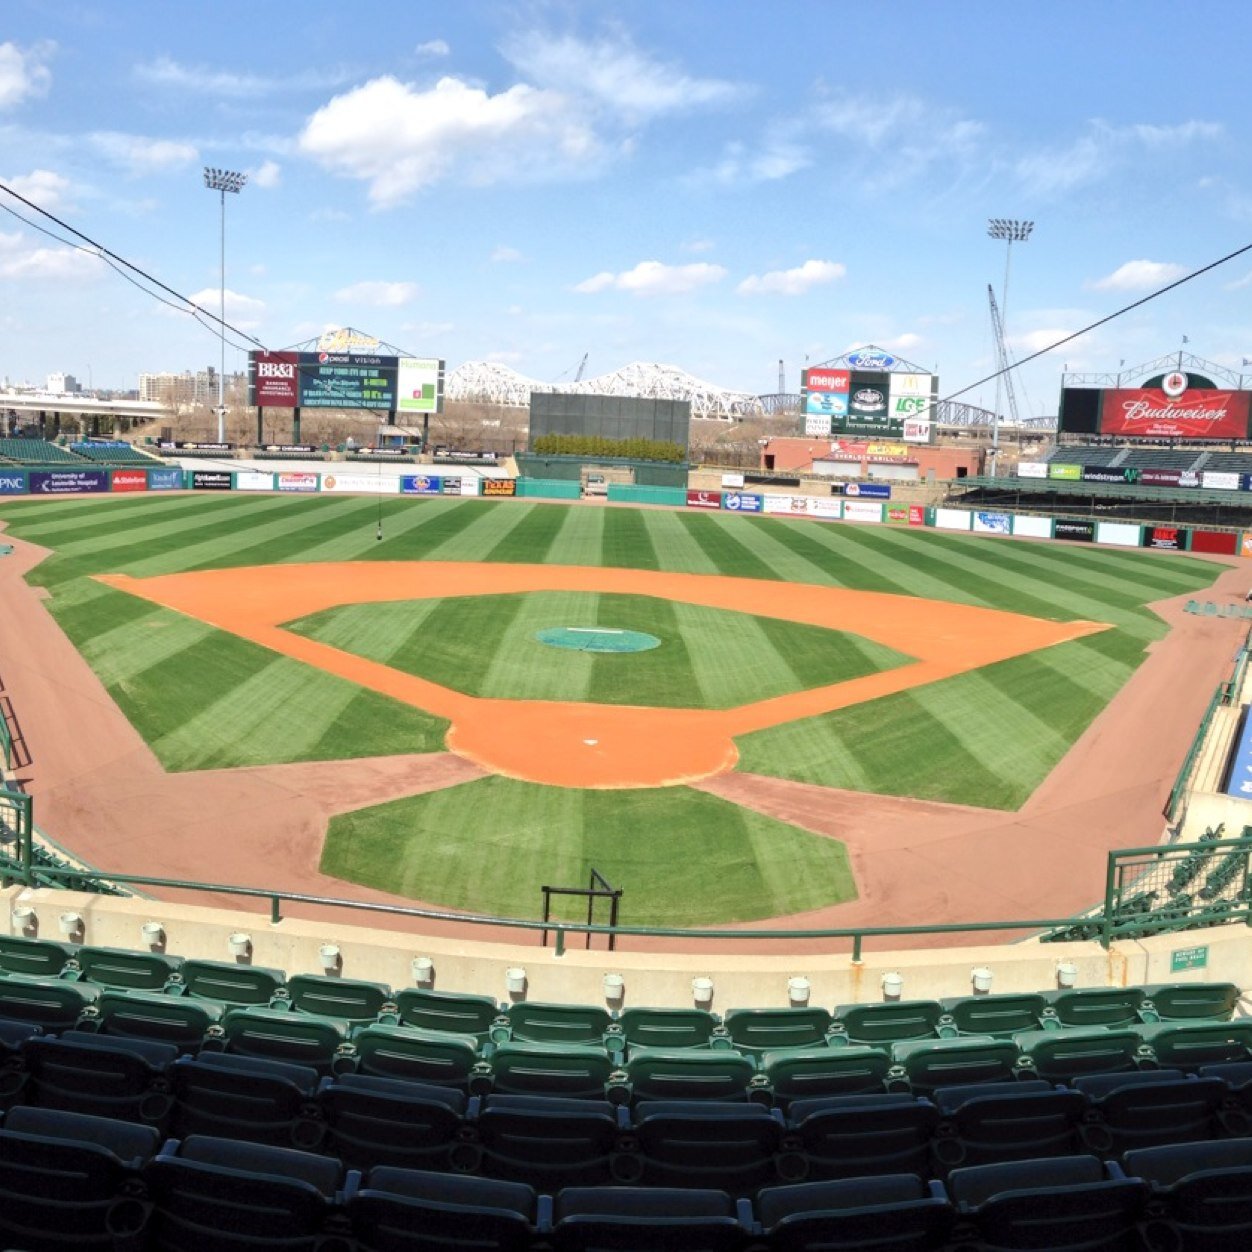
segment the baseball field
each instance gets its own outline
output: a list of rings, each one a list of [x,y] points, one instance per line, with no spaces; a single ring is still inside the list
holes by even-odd
[[[297,498],[230,494],[3,503],[7,535],[49,550],[27,581],[46,590],[49,612],[167,771],[231,770],[261,765],[456,752],[482,769],[479,777],[333,817],[320,868],[334,877],[458,909],[535,916],[541,883],[583,884],[591,865],[624,890],[631,922],[692,925],[798,914],[855,897],[856,886],[844,845],[694,786],[727,770],[825,787],[1008,811],[1020,808],[1168,629],[1147,604],[1207,588],[1224,567],[1189,557],[950,535],[928,530],[645,509],[452,499]]]

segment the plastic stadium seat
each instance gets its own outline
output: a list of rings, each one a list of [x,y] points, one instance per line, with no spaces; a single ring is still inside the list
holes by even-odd
[[[234,1007],[268,1007],[285,986],[285,974],[280,970],[227,962],[187,959],[166,990]]]
[[[409,988],[401,990],[396,994],[395,1001],[400,1023],[406,1026],[464,1036],[468,1035],[476,1037],[480,1044],[487,1041],[491,1026],[501,1017],[501,1008],[496,1001],[488,997]]]
[[[901,1001],[843,1006],[835,1009],[832,1043],[837,1043],[842,1036],[857,1044],[882,1045],[911,1040],[938,1037],[938,1026],[944,1010],[938,1001],[928,1000]]]
[[[907,1094],[880,1094],[868,1096],[851,1096],[800,1101],[792,1105],[787,1117],[787,1152],[801,1154],[804,1176],[815,1180],[903,1173],[926,1174],[930,1143],[939,1123],[939,1113],[933,1102]]]
[[[105,990],[82,1015],[81,1028],[112,1036],[146,1039],[175,1044],[185,1051],[195,1051],[221,1016],[220,1006],[152,993]]]
[[[1192,1021],[1179,1023],[1167,1022],[1140,1025],[1137,1030],[1144,1043],[1151,1048],[1157,1062],[1162,1066],[1193,1071],[1203,1065],[1232,1063],[1252,1060],[1252,1018],[1232,1021]]]
[[[588,1045],[602,1045],[612,1020],[606,1009],[595,1006],[520,1002],[511,1005],[490,1029],[490,1038],[495,1044],[514,1040],[519,1042]]]
[[[958,1221],[969,1224],[976,1236],[968,1240],[973,1247],[1000,1249],[1046,1249],[1053,1252],[1130,1252],[1137,1247],[1135,1227],[1143,1216],[1148,1200],[1148,1187],[1140,1180],[1126,1178],[1114,1163],[1102,1164],[1096,1157],[1079,1155],[966,1167],[951,1171],[946,1186],[958,1210]]]
[[[27,1039],[22,1051],[27,1080],[24,1103],[165,1127],[171,1104],[166,1088],[166,1075],[179,1050],[174,1045],[144,1040],[112,1039],[88,1032],[68,1031],[56,1037],[40,1036]]]
[[[197,1133],[310,1150],[318,1147],[325,1133],[315,1099],[319,1078],[315,1069],[267,1059],[206,1051],[195,1057],[183,1057],[170,1068],[170,1083],[175,1105],[173,1133],[181,1138]]]
[[[1193,1079],[1175,1070],[1155,1070],[1119,1075],[1099,1075],[1077,1079],[1074,1085],[1091,1103],[1081,1134],[1088,1151],[1115,1157],[1130,1149],[1215,1138],[1220,1130],[1218,1114],[1229,1089],[1219,1078]]]
[[[1145,997],[1141,987],[1120,988],[1090,988],[1070,989],[1050,994],[1047,998],[1049,1007],[1062,1027],[1090,1027],[1123,1028],[1139,1021],[1139,1009]]]
[[[937,1172],[944,1173],[956,1167],[1067,1154],[1078,1150],[1078,1129],[1089,1104],[1086,1096],[1074,1090],[1058,1088],[1043,1080],[1027,1080],[1011,1083],[970,1086],[942,1087],[933,1093],[941,1118],[930,1147]]]
[[[372,1075],[442,1085],[466,1091],[479,1058],[478,1040],[472,1036],[462,1036],[413,1028],[382,1025],[373,1025],[356,1029],[352,1035],[349,1056],[343,1065],[335,1068]]]
[[[489,1068],[479,1067],[478,1075],[470,1081],[473,1094],[546,1094],[580,1098],[603,1099],[614,1065],[602,1047],[512,1042],[499,1045],[487,1061]]]
[[[284,1007],[284,999],[295,1011],[340,1021],[363,1024],[379,1020],[384,1011],[395,1012],[391,989],[384,984],[319,975],[295,975],[287,979],[284,992],[276,997],[273,1007]]]
[[[760,1073],[751,1079],[752,1099],[760,1092],[775,1103],[785,1106],[796,1099],[857,1094],[886,1091],[885,1082],[892,1065],[890,1055],[881,1048],[850,1046],[833,1048],[802,1049],[775,1053],[767,1052],[759,1059]]]
[[[21,1021],[12,1021],[0,1018],[0,1067],[16,1059],[25,1040],[43,1034],[42,1030],[37,1024]]]
[[[335,1209],[342,1182],[342,1165],[335,1159],[289,1149],[196,1135],[184,1140],[169,1140],[143,1172],[154,1202],[153,1245],[185,1252],[220,1252],[224,1249],[273,1248],[313,1251]]]
[[[0,934],[0,970],[5,974],[14,974],[30,977],[56,977],[77,951],[76,945]]]
[[[615,1171],[620,1180],[664,1187],[712,1187],[742,1196],[767,1183],[779,1181],[776,1162],[785,1132],[781,1114],[754,1104],[674,1101],[645,1101],[634,1110],[633,1153],[616,1158]],[[795,1170],[791,1177],[803,1177],[801,1158],[791,1155]]]
[[[1252,1061],[1245,1061],[1229,1064],[1207,1065],[1199,1069],[1198,1076],[1204,1078],[1214,1077],[1220,1079],[1227,1084],[1228,1091],[1220,1117],[1227,1134],[1239,1137],[1252,1135]]]
[[[971,1036],[895,1044],[892,1049],[893,1068],[887,1079],[888,1089],[895,1090],[904,1085],[913,1090],[926,1093],[943,1086],[1002,1082],[1013,1078],[1015,1065],[1019,1058],[1019,1048],[1012,1040]]]
[[[1180,1021],[1200,1019],[1229,1020],[1239,1000],[1240,990],[1232,983],[1191,983],[1145,986],[1144,991],[1146,998],[1140,1009],[1142,1020]]]
[[[382,1165],[410,1168],[450,1169],[463,1129],[467,1098],[459,1092],[446,1088],[356,1074],[323,1080],[318,1099],[329,1133],[328,1149],[349,1167],[363,1170]],[[477,1153],[471,1152],[461,1160],[471,1167],[476,1163]]]
[[[11,976],[0,979],[0,1018],[36,1025],[48,1032],[74,1028],[86,1009],[94,1004],[99,994],[98,989],[53,978],[42,978]]]
[[[63,1252],[70,1248],[108,1250],[128,1246],[123,1240],[129,1237],[142,1248],[147,1209],[134,1195],[139,1171],[158,1149],[159,1135],[153,1127],[50,1109],[20,1108],[9,1111],[0,1130],[0,1245],[32,1252]]]
[[[746,1241],[751,1209],[746,1200],[737,1205],[725,1191],[642,1187],[566,1187],[555,1198],[551,1243],[556,1252],[599,1252],[603,1249],[633,1252],[734,1252]]]
[[[1133,1029],[1107,1030],[1095,1028],[1076,1028],[1071,1030],[1026,1032],[1015,1037],[1026,1075],[1056,1082],[1067,1082],[1086,1074],[1122,1072],[1137,1069],[1142,1041]]]
[[[609,1091],[610,1100],[619,1094],[647,1099],[665,1098],[682,1100],[701,1099],[726,1101],[746,1099],[755,1068],[751,1059],[731,1050],[717,1049],[704,1052],[693,1050],[669,1050],[641,1048],[632,1051],[625,1068],[627,1085],[625,1092]]]
[[[482,1171],[493,1177],[525,1182],[547,1193],[568,1185],[597,1185],[637,1178],[637,1168],[632,1174],[629,1161],[619,1168],[616,1153],[630,1128],[628,1111],[602,1100],[566,1099],[549,1096],[487,1096],[474,1126],[482,1156]]]
[[[757,1198],[757,1213],[771,1249],[783,1252],[824,1252],[828,1249],[889,1249],[910,1252],[941,1247],[953,1223],[954,1213],[940,1183],[926,1183],[911,1173],[810,1183],[763,1189]]]
[[[1179,1248],[1182,1252],[1221,1252],[1252,1247],[1252,1138],[1154,1147],[1129,1151],[1123,1165],[1129,1175],[1146,1180],[1152,1186],[1154,1207],[1161,1211],[1146,1223],[1144,1244],[1149,1249]]]
[[[617,1022],[627,1047],[656,1047],[670,1049],[708,1047],[718,1021],[715,1015],[704,1010],[692,1008],[672,1009],[628,1008],[621,1012]]]
[[[265,1057],[311,1067],[324,1074],[330,1071],[336,1059],[346,1051],[349,1031],[348,1023],[311,1015],[257,1008],[229,1009],[219,1026],[208,1033],[204,1047],[243,1055]]]
[[[731,1046],[745,1054],[758,1056],[768,1051],[776,1051],[792,1048],[811,1048],[825,1045],[832,1026],[832,1015],[822,1008],[761,1009],[732,1009],[726,1014],[723,1024]]]
[[[481,1252],[489,1248],[498,1252],[525,1252],[531,1245],[538,1218],[538,1200],[533,1189],[523,1184],[432,1172],[381,1167],[371,1170],[361,1189],[347,1199],[346,1209],[356,1247],[362,1252]]]
[[[951,1018],[951,1024],[959,1034],[1008,1038],[1018,1033],[1039,1029],[1046,1004],[1045,996],[1039,994],[990,994],[968,996],[942,1001],[946,1018]],[[940,1033],[948,1023],[941,1018]]]
[[[177,973],[182,963],[180,959],[153,953],[108,948],[83,946],[61,971],[61,977],[78,977],[102,988],[159,992],[164,989],[172,974]]]

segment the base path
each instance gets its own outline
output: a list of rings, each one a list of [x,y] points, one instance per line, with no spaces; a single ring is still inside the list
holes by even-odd
[[[268,566],[192,572],[138,579],[122,575],[101,576],[98,580],[452,721],[446,742],[452,751],[495,773],[536,783],[583,788],[635,788],[688,783],[731,770],[737,761],[736,736],[869,701],[1106,629],[1101,623],[1046,621],[1009,612],[897,595],[791,583],[771,583],[765,596],[759,579],[591,567],[439,562],[371,562]],[[280,624],[342,604],[546,591],[578,591],[641,595],[757,614],[857,634],[916,659],[891,670],[722,710],[680,709],[474,697],[286,630]]]

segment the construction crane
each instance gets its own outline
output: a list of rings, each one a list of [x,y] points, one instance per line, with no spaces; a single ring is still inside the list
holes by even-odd
[[[1003,323],[992,285],[987,287],[997,365],[996,396],[991,453],[993,476],[998,472],[1000,404],[1000,390],[1003,383],[1007,411],[1015,428],[1020,424],[1011,370],[1011,362],[1005,338]]]
[[[574,380],[575,384],[579,383],[582,379],[588,359],[589,352],[584,354],[577,368]]]

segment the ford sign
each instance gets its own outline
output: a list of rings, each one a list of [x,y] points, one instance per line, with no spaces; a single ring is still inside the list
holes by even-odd
[[[872,349],[859,351],[849,355],[846,359],[852,368],[864,370],[890,370],[896,363],[896,358],[880,350]]]

